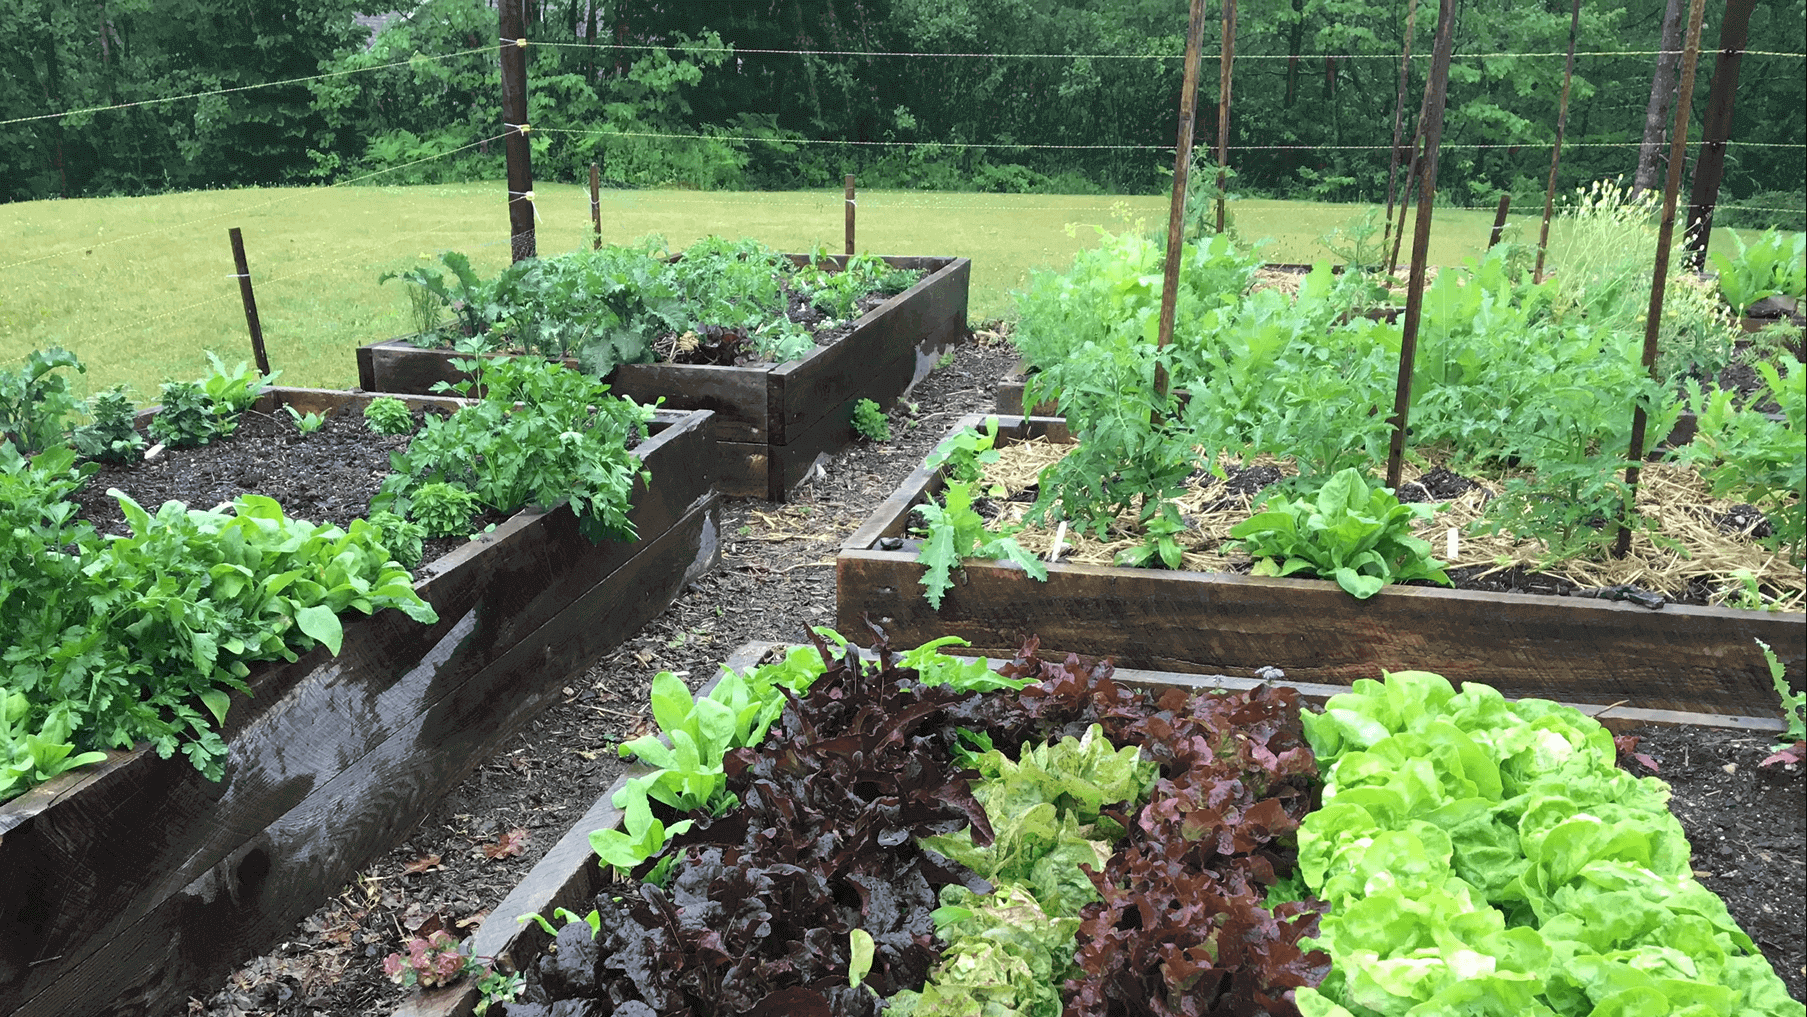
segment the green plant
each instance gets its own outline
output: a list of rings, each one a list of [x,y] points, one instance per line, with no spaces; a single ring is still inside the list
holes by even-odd
[[[414,430],[413,416],[406,403],[398,398],[385,396],[373,399],[364,407],[363,414],[368,428],[378,434],[396,436],[408,434]]]
[[[88,405],[91,421],[74,429],[71,434],[71,440],[77,452],[86,458],[117,463],[135,463],[142,457],[145,442],[135,425],[135,408],[126,386],[119,385],[92,398]]]
[[[418,565],[423,555],[423,539],[427,535],[424,527],[390,511],[377,511],[368,516],[368,522],[378,530],[380,542],[394,560],[405,568],[411,569]]]
[[[103,760],[106,753],[95,751],[76,754],[71,738],[76,723],[71,710],[53,710],[43,717],[34,732],[27,725],[27,718],[33,712],[30,700],[21,692],[0,693],[0,803],[33,786],[69,770]]]
[[[952,585],[951,572],[966,558],[979,557],[1014,561],[1037,580],[1046,580],[1046,568],[1035,556],[1022,549],[1011,536],[995,534],[987,530],[985,520],[973,507],[973,483],[949,480],[943,492],[943,503],[937,506],[932,500],[914,509],[922,518],[928,534],[915,561],[928,566],[921,581],[929,604],[938,611],[944,594]]]
[[[1700,427],[1693,441],[1674,452],[1677,457],[1701,467],[1716,498],[1735,493],[1757,505],[1770,518],[1773,534],[1768,540],[1771,546],[1786,548],[1797,562],[1807,551],[1807,506],[1803,506],[1802,491],[1807,485],[1807,466],[1801,454],[1803,435],[1807,435],[1807,370],[1798,358],[1780,358],[1786,373],[1768,360],[1755,365],[1764,385],[1764,394],[1780,406],[1782,418],[1779,422],[1746,406],[1735,405],[1731,391],[1719,390],[1707,396],[1696,386],[1689,401]]]
[[[472,493],[457,484],[442,482],[422,484],[414,490],[409,500],[408,515],[423,531],[426,537],[464,537],[469,535],[471,518],[478,512],[478,500]]]
[[[951,366],[956,362],[957,354],[955,350],[949,349],[938,358],[935,365],[935,370],[943,370]]]
[[[206,355],[213,370],[200,382],[217,417],[235,418],[255,403],[263,386],[273,383],[282,372],[277,371],[265,377],[243,362],[229,370],[213,351],[207,351]]]
[[[1785,667],[1769,645],[1760,640],[1755,640],[1763,652],[1773,685],[1779,697],[1787,727],[1780,741],[1774,748],[1779,751],[1791,744],[1807,739],[1807,692],[1794,692],[1787,681]]]
[[[209,444],[213,439],[228,437],[236,431],[237,421],[233,417],[219,415],[201,384],[197,382],[172,382],[161,385],[161,405],[148,427],[151,438],[170,448],[182,448]]]
[[[285,404],[283,408],[288,412],[300,433],[305,436],[317,433],[324,425],[325,419],[321,414],[314,412],[303,414],[296,410],[293,406]]]
[[[1449,586],[1450,581],[1432,555],[1429,543],[1410,534],[1412,520],[1432,516],[1435,506],[1400,504],[1390,488],[1369,486],[1357,469],[1339,471],[1324,484],[1314,499],[1291,501],[1283,497],[1270,498],[1263,511],[1231,528],[1236,545],[1256,559],[1254,575],[1280,576],[1306,573],[1333,580],[1357,599],[1368,599],[1389,583],[1426,578]]]
[[[398,278],[425,296],[410,295],[410,305],[418,324],[426,320],[425,309],[430,308],[435,321],[441,308],[449,308],[456,314],[463,334],[473,336],[486,334],[493,319],[490,315],[484,284],[471,268],[468,257],[459,252],[450,251],[441,253],[440,260],[453,274],[454,284],[450,289],[446,286],[444,273],[430,267],[419,267],[403,272],[384,272],[378,278],[379,285]],[[435,329],[422,329],[416,341],[422,345],[437,345],[438,339]]]
[[[481,1017],[497,1002],[514,1002],[525,988],[525,978],[520,973],[504,974],[495,970],[489,961],[470,955],[468,942],[461,942],[442,929],[424,937],[414,937],[407,942],[404,953],[392,953],[383,960],[384,974],[403,987],[426,989],[450,985],[466,977],[475,977],[480,997],[473,1011]]]
[[[982,466],[997,462],[1001,455],[995,448],[999,424],[998,419],[994,416],[984,420],[986,430],[982,433],[970,426],[965,426],[942,440],[925,459],[925,467],[931,470],[942,468],[950,480],[972,482],[980,479]]]
[[[891,440],[891,433],[887,416],[874,400],[862,398],[854,404],[851,423],[855,433],[870,441],[882,442]]]
[[[529,504],[548,510],[562,504],[572,507],[582,532],[591,540],[631,540],[635,531],[627,515],[635,480],[648,477],[642,463],[627,447],[630,440],[642,435],[653,410],[608,394],[608,385],[538,357],[491,357],[479,361],[457,360],[454,365],[478,378],[448,387],[464,395],[480,384],[483,397],[445,419],[429,417],[406,451],[392,455],[393,474],[385,480],[371,508],[420,518],[409,506],[422,486],[441,482],[464,488],[484,508],[505,514]]]
[[[11,441],[26,453],[39,452],[62,440],[65,417],[79,408],[69,389],[66,377],[52,372],[65,366],[85,374],[86,369],[74,354],[60,347],[32,351],[19,371],[0,370],[0,441]]]
[[[1722,251],[1710,251],[1708,258],[1718,271],[1718,285],[1723,298],[1735,314],[1743,315],[1751,305],[1771,296],[1788,296],[1798,301],[1807,296],[1807,234],[1797,233],[1788,238],[1772,229],[1766,231],[1754,242],[1748,245],[1733,231],[1727,231],[1736,252],[1731,257]]]

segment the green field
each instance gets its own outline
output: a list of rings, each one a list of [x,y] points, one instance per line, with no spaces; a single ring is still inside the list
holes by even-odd
[[[270,359],[286,384],[344,388],[355,383],[354,346],[407,331],[402,284],[377,285],[378,274],[409,267],[446,249],[465,251],[480,272],[491,275],[506,263],[508,223],[502,183],[433,186],[258,189],[10,204],[0,216],[0,364],[15,366],[30,349],[61,345],[77,353],[90,370],[75,382],[85,394],[124,381],[134,385],[141,403],[153,399],[161,381],[198,377],[206,372],[205,349],[233,362],[251,356],[227,236],[228,227],[242,227]],[[1010,296],[1033,268],[1065,269],[1076,250],[1096,242],[1093,224],[1119,229],[1139,219],[1152,228],[1165,221],[1165,196],[1135,197],[862,192],[858,199],[858,249],[888,254],[969,256],[973,261],[971,320],[1011,315]],[[844,208],[840,192],[731,193],[676,191],[610,191],[601,199],[604,237],[615,242],[658,231],[676,248],[709,233],[753,237],[784,250],[841,249]],[[1247,199],[1232,206],[1242,236],[1274,239],[1263,251],[1269,261],[1308,261],[1328,257],[1317,238],[1367,211],[1364,207]],[[538,185],[541,254],[569,251],[592,237],[587,190],[570,185]],[[1481,251],[1491,223],[1492,211],[1439,210],[1430,248],[1433,264],[1454,264]],[[1514,216],[1522,239],[1535,239],[1536,219]]]

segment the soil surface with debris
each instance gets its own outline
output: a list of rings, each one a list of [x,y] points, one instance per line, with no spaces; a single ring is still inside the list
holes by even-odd
[[[724,560],[721,569],[695,581],[658,618],[565,686],[565,697],[457,786],[395,850],[385,854],[291,932],[277,948],[245,965],[208,997],[191,1001],[189,1013],[209,1017],[329,1017],[388,1014],[405,993],[382,974],[382,959],[419,931],[440,928],[467,936],[621,773],[616,745],[649,729],[647,693],[653,675],[667,669],[700,686],[739,645],[754,640],[798,640],[805,625],[833,624],[835,614],[834,557],[840,543],[914,468],[961,414],[992,411],[996,386],[1016,357],[1005,343],[980,341],[960,345],[951,364],[937,370],[890,414],[892,441],[858,443],[832,458],[826,472],[788,504],[730,499],[724,506]],[[1646,732],[1642,747],[1677,791],[1672,805],[1696,847],[1695,865],[1776,967],[1797,999],[1807,990],[1807,934],[1803,930],[1806,782],[1799,766],[1757,767],[1769,743],[1747,735],[1687,728]]]

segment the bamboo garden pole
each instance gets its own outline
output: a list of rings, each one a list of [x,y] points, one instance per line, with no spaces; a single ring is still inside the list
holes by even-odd
[[[1185,209],[1194,130],[1199,69],[1204,17],[1202,0],[1191,0],[1183,78],[1175,164],[1157,337],[1157,352],[1171,340],[1175,319]],[[1168,391],[1168,377],[1164,367],[1157,362],[1155,377],[1156,396],[1164,398]]]
[[[1389,488],[1397,489],[1400,483],[1404,448],[1409,420],[1409,408],[1416,342],[1422,311],[1432,213],[1434,206],[1438,153],[1443,126],[1449,69],[1453,44],[1454,0],[1440,0],[1438,28],[1427,90],[1426,114],[1423,121],[1424,155],[1420,179],[1420,197],[1414,224],[1414,236],[1406,306],[1403,317],[1402,338],[1386,483]]]
[[[1415,17],[1418,0],[1409,0],[1398,83],[1388,178],[1387,202],[1382,243],[1383,249],[1388,244],[1392,230],[1392,224],[1403,121],[1403,105],[1409,82],[1409,69],[1412,45],[1415,32]],[[1389,274],[1393,267],[1390,263],[1388,267]]]
[[[1570,96],[1578,31],[1581,0],[1574,0],[1563,86],[1559,106],[1556,136],[1552,148],[1551,166],[1533,276],[1533,283],[1541,282],[1548,245],[1549,231],[1553,210],[1553,204]]]
[[[1655,380],[1659,332],[1672,244],[1682,168],[1685,158],[1696,69],[1699,53],[1704,0],[1691,0],[1688,26],[1676,110],[1650,298],[1646,312],[1642,364],[1651,377]],[[1625,504],[1634,506],[1648,423],[1646,410],[1641,401],[1635,405],[1625,478]],[[1613,556],[1622,558],[1630,551],[1631,529],[1620,517]]]
[[[1220,81],[1217,154],[1218,167],[1216,205],[1216,232],[1222,235],[1226,226],[1226,201],[1224,192],[1227,181],[1227,150],[1236,34],[1237,0],[1225,0],[1222,33],[1222,48],[1220,56]]]

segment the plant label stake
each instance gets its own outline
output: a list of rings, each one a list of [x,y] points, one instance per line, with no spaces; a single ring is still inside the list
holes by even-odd
[[[1400,483],[1404,445],[1406,437],[1416,340],[1421,317],[1440,142],[1444,118],[1447,82],[1453,44],[1454,0],[1440,0],[1439,20],[1431,70],[1427,86],[1426,116],[1423,121],[1424,155],[1420,181],[1420,198],[1414,224],[1414,236],[1406,306],[1403,319],[1402,338],[1386,483],[1389,488],[1397,489]]]
[[[855,188],[855,175],[847,174],[844,178],[845,233],[844,242],[845,254],[850,258],[855,254],[855,223],[856,211]]]
[[[501,0],[498,6],[501,41],[500,70],[504,127],[509,128],[505,141],[507,189],[509,193],[510,241],[512,262],[537,257],[529,133],[525,54],[524,20],[521,0]]]
[[[239,286],[257,368],[263,375],[268,376],[271,371],[264,343],[240,227],[231,227],[228,232],[234,259]]]
[[[602,245],[602,232],[601,228],[599,192],[600,184],[600,168],[598,163],[592,162],[590,166],[590,202],[594,231],[593,250],[599,250]]]
[[[1578,32],[1580,4],[1582,0],[1574,0],[1571,21],[1563,87],[1560,99],[1556,135],[1552,150],[1551,166],[1533,276],[1533,283],[1541,282],[1548,243],[1548,238],[1561,151],[1565,130]]]
[[[1656,378],[1657,345],[1674,229],[1682,166],[1685,159],[1696,67],[1698,60],[1704,0],[1691,0],[1689,18],[1664,197],[1643,346],[1642,364],[1652,378]],[[1635,405],[1625,478],[1627,504],[1634,504],[1647,424],[1646,410],[1641,402]],[[1622,517],[1619,522],[1613,556],[1623,558],[1630,550],[1631,531]]]
[[[1227,180],[1227,145],[1229,129],[1237,11],[1237,0],[1225,0],[1222,33],[1222,50],[1220,56],[1220,93],[1217,154],[1218,168],[1216,206],[1216,233],[1223,234],[1226,225],[1225,188]]]
[[[1183,78],[1175,164],[1157,337],[1157,352],[1171,340],[1175,317],[1187,189],[1193,139],[1199,67],[1203,28],[1203,0],[1191,0]],[[1156,395],[1164,398],[1169,388],[1166,368],[1157,362],[1155,379]]]
[[[1510,207],[1511,199],[1510,192],[1501,194],[1498,205],[1488,244],[1489,249],[1499,244],[1506,222]]]

